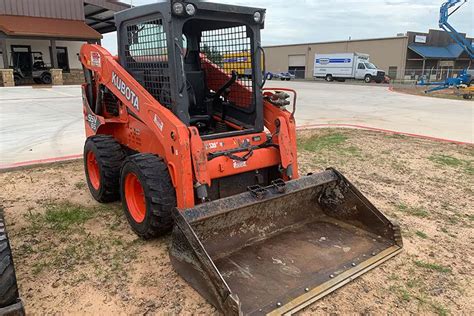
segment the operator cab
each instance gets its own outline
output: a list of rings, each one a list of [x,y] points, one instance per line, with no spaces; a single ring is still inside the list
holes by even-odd
[[[261,91],[263,84],[261,64],[262,58],[260,42],[260,31],[263,27],[265,10],[195,1],[172,1],[135,8],[116,15],[119,33],[120,61],[124,68],[134,77],[164,106],[171,110],[187,125],[196,127],[202,137],[210,139],[230,135],[263,132],[263,101]]]

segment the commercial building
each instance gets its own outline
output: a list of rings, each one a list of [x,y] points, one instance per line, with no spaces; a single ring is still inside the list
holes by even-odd
[[[299,78],[313,79],[314,54],[347,53],[355,52],[369,54],[372,62],[387,73],[392,79],[415,80],[421,75],[426,75],[433,79],[442,79],[459,70],[469,67],[471,61],[469,57],[449,36],[446,32],[438,30],[429,30],[429,33],[415,32],[409,32],[393,37],[369,39],[314,43],[272,46],[265,47],[266,55],[266,67],[269,72],[292,72]],[[462,34],[465,38],[467,34]],[[472,39],[468,38],[472,43]]]
[[[16,82],[16,84],[30,84],[36,82],[59,84],[76,84],[83,81],[82,66],[78,59],[78,54],[83,43],[90,42],[95,43],[100,41],[104,33],[115,31],[114,18],[114,13],[130,6],[116,1],[96,0],[0,0],[0,85],[11,86]]]

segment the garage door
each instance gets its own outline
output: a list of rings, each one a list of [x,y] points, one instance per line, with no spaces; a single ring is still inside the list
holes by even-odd
[[[306,65],[306,56],[304,55],[289,55],[289,67],[305,67]]]
[[[304,79],[305,75],[306,65],[306,56],[304,55],[289,55],[289,67],[288,71],[296,76],[296,78],[300,79]]]

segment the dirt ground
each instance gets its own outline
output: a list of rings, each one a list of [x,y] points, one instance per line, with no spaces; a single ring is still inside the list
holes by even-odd
[[[474,309],[474,242],[474,147],[449,144],[356,130],[318,130],[304,132],[299,134],[300,168],[302,172],[316,172],[331,166],[340,170],[380,209],[401,224],[405,247],[403,253],[307,308],[300,314],[405,314],[474,315]],[[174,272],[168,258],[169,237],[147,242],[138,239],[130,230],[122,213],[120,203],[100,205],[93,201],[86,186],[81,160],[63,164],[0,174],[0,204],[4,207],[9,229],[21,294],[29,314],[216,314],[216,310],[203,299]]]
[[[459,100],[466,101],[473,101],[473,99],[464,99],[463,96],[464,93],[455,89],[447,89],[439,91],[432,92],[428,94],[424,92],[431,87],[415,86],[409,86],[405,85],[401,86],[395,85],[393,87],[393,91],[403,93],[421,96],[438,98],[449,99]]]

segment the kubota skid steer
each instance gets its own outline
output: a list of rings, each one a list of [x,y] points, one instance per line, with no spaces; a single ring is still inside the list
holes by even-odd
[[[86,176],[91,193],[100,203],[121,199],[126,216],[134,231],[145,239],[166,233],[174,227],[170,257],[175,270],[210,302],[225,314],[291,313],[308,305],[400,252],[402,244],[399,228],[374,207],[347,179],[333,169],[317,174],[299,177],[294,113],[287,111],[290,96],[282,89],[263,89],[264,55],[260,40],[260,32],[264,24],[265,10],[261,9],[196,1],[172,1],[133,8],[116,14],[119,54],[115,58],[99,45],[83,45],[80,56],[87,82],[83,86],[85,125],[88,138],[84,150]]]

